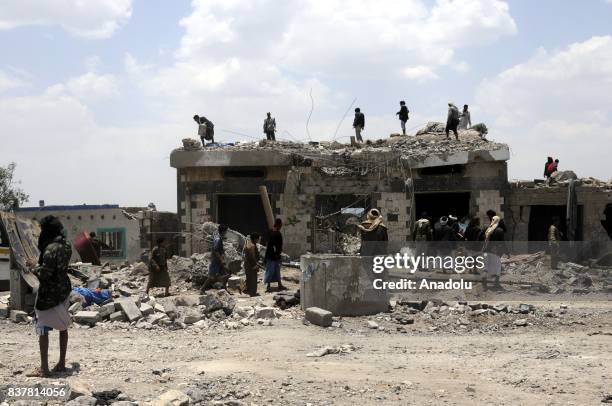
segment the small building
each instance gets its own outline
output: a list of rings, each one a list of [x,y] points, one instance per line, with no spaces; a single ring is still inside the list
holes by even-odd
[[[77,235],[84,232],[88,234],[93,231],[105,245],[102,249],[101,256],[101,261],[115,263],[140,261],[145,253],[152,248],[158,236],[164,235],[170,243],[169,251],[172,255],[178,252],[178,225],[176,213],[159,212],[145,208],[124,208],[114,204],[102,205],[74,205],[27,207],[19,208],[17,212],[19,216],[37,221],[48,215],[53,215],[59,218],[67,231],[67,241],[74,241]],[[80,260],[78,253],[74,249],[71,261],[75,262]]]

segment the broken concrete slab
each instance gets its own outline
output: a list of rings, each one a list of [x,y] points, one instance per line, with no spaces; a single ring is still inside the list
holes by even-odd
[[[115,322],[126,321],[127,319],[123,312],[121,311],[116,311],[109,316],[109,320],[112,322]]]
[[[0,304],[0,318],[7,318],[9,315],[9,308],[7,304],[1,303]]]
[[[113,313],[115,312],[115,306],[113,302],[102,305],[98,310],[98,312],[100,319],[101,320],[102,320],[108,317]]]
[[[156,399],[152,401],[151,406],[187,406],[191,401],[189,397],[184,393],[178,390],[170,390],[161,395]]]
[[[200,296],[198,295],[182,295],[174,298],[174,302],[177,306],[181,306],[194,307],[200,305]]]
[[[202,320],[203,317],[201,313],[194,309],[188,309],[184,312],[183,317],[183,322],[188,325],[193,324],[201,320]]]
[[[28,316],[26,312],[18,310],[10,310],[9,316],[11,321],[16,322],[14,323],[27,322],[28,320]]]
[[[121,298],[115,302],[119,307],[122,312],[126,315],[126,317],[130,322],[139,320],[143,316],[135,302],[130,298]]]
[[[143,303],[140,307],[139,309],[143,316],[147,316],[154,313],[154,309],[149,304]]]
[[[332,313],[326,310],[316,307],[311,307],[305,310],[305,318],[311,323],[323,327],[330,327],[333,321],[332,317]]]
[[[74,316],[74,321],[77,323],[81,324],[85,324],[91,326],[95,325],[100,319],[98,312],[94,311],[78,311]]]

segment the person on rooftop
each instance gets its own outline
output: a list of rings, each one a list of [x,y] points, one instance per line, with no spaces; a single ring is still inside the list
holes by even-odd
[[[456,140],[459,140],[457,130],[460,119],[459,118],[459,113],[458,109],[453,102],[448,102],[448,110],[447,121],[445,129],[446,137],[448,140],[449,136],[449,132],[452,130],[455,136]]]
[[[361,111],[359,107],[358,107],[353,111],[355,111],[355,115],[353,123],[353,128],[355,129],[356,139],[359,142],[363,142],[363,139],[361,135],[362,130],[365,128],[365,117],[363,113]]]
[[[400,100],[400,109],[396,114],[400,120],[402,132],[403,135],[406,135],[406,122],[408,121],[409,117],[409,111],[405,103],[406,102],[402,100],[401,102]]]

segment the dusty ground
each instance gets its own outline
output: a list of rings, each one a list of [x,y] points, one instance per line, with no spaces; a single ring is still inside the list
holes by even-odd
[[[48,383],[68,381],[84,383],[94,390],[118,389],[140,404],[145,404],[169,389],[195,388],[202,404],[306,405],[426,404],[543,405],[596,405],[611,391],[612,365],[612,303],[604,301],[568,302],[568,311],[553,318],[548,322],[519,327],[499,321],[502,316],[486,316],[471,323],[469,329],[434,329],[430,320],[417,318],[412,325],[398,327],[388,315],[340,320],[340,327],[324,329],[313,325],[305,326],[299,318],[275,320],[272,326],[253,325],[236,330],[212,329],[207,330],[123,329],[99,327],[70,330],[69,362],[78,363],[70,375],[43,380]],[[42,380],[23,377],[38,361],[36,338],[31,326],[2,320],[0,324],[0,382],[31,385]],[[336,346],[350,343],[357,347],[355,351],[344,354],[332,354],[317,358],[305,355],[325,345]],[[533,302],[541,313],[548,309],[558,312],[559,302]],[[57,359],[57,333],[51,333],[51,361]],[[368,329],[367,319],[376,321],[384,330]],[[238,297],[238,306],[253,303],[253,298]],[[487,323],[496,323],[497,329],[486,329]],[[271,304],[271,295],[258,299]]]

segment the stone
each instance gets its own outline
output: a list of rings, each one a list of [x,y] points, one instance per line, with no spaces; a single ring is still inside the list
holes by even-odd
[[[231,276],[228,280],[228,281],[227,285],[228,289],[239,291],[241,287],[241,283],[247,279],[237,276]]]
[[[202,316],[197,310],[193,309],[188,309],[184,312],[183,317],[183,322],[188,325],[190,325],[202,320]]]
[[[97,402],[96,398],[92,396],[80,396],[64,404],[67,406],[95,406]]]
[[[155,303],[153,307],[154,307],[154,311],[157,312],[165,313],[166,311],[163,305],[159,304],[160,303]]]
[[[127,320],[126,317],[122,311],[116,311],[109,316],[109,320],[112,322],[122,322]]]
[[[493,310],[500,313],[503,312],[507,312],[508,310],[507,306],[505,305],[496,305],[498,306],[493,306]]]
[[[151,406],[187,406],[190,402],[190,398],[184,393],[178,390],[170,390],[159,396],[159,397],[151,402]]]
[[[143,262],[138,262],[132,266],[131,273],[131,275],[147,275],[149,272],[148,266]]]
[[[234,297],[225,290],[218,290],[220,291],[216,292],[217,297],[221,303],[222,307],[223,312],[224,311],[226,315],[228,315],[232,314],[234,307],[235,309],[236,302]]]
[[[164,313],[154,313],[147,317],[147,321],[153,325],[158,324],[161,320],[166,319],[168,319],[168,316]]]
[[[177,316],[178,318],[178,310],[173,300],[170,300],[173,298],[164,298],[163,302],[160,299],[161,307],[162,305],[165,312],[171,320],[174,320]]]
[[[122,298],[115,302],[126,316],[127,320],[131,322],[136,321],[142,318],[142,314],[139,309],[135,302],[130,298]]]
[[[379,326],[376,322],[369,320],[367,322],[367,327],[371,329],[378,329]]]
[[[209,326],[206,320],[199,320],[192,325],[197,328],[204,329],[208,328]]]
[[[527,320],[525,319],[518,319],[513,322],[513,325],[518,326],[527,326],[528,324]]]
[[[147,316],[154,313],[154,309],[148,304],[144,303],[142,303],[139,309],[141,313],[143,316]]]
[[[206,311],[209,313],[223,308],[223,305],[219,299],[216,294],[210,293],[206,293],[208,294],[202,295],[200,297],[200,303],[198,304],[206,306]]]
[[[527,314],[535,311],[535,307],[533,305],[525,304],[520,304],[519,307],[519,313],[523,314]]]
[[[316,307],[311,307],[306,309],[305,314],[306,319],[313,324],[323,327],[327,327],[331,326],[333,321],[332,318],[332,313],[326,310]]]
[[[103,305],[98,309],[98,313],[101,320],[102,320],[108,317],[113,313],[115,312],[115,307],[114,303],[108,303],[104,305]]]
[[[196,295],[184,295],[180,296],[175,297],[175,304],[178,306],[194,307],[199,305],[200,303],[200,296]]]
[[[272,319],[276,318],[276,313],[274,308],[272,307],[262,307],[255,309],[255,312],[254,317],[258,319]]]
[[[76,380],[73,381],[69,382],[70,392],[70,400],[72,400],[79,397],[84,396],[90,397],[93,394],[89,386],[83,382]]]
[[[9,316],[11,321],[16,322],[14,323],[27,322],[28,320],[28,316],[26,312],[18,310],[10,310]]]
[[[249,318],[254,315],[255,312],[252,306],[242,306],[240,307],[235,307],[234,312],[235,313],[240,317],[245,318]]]
[[[90,325],[88,326],[92,326],[94,325],[100,320],[98,312],[94,311],[78,311],[74,316],[74,320],[76,323]]]
[[[69,307],[69,311],[71,314],[75,314],[80,311],[83,310],[83,307],[81,302],[75,302]]]
[[[489,310],[488,309],[484,309],[480,308],[482,309],[473,310],[473,311],[469,313],[471,317],[472,316],[479,316],[489,314]]]

